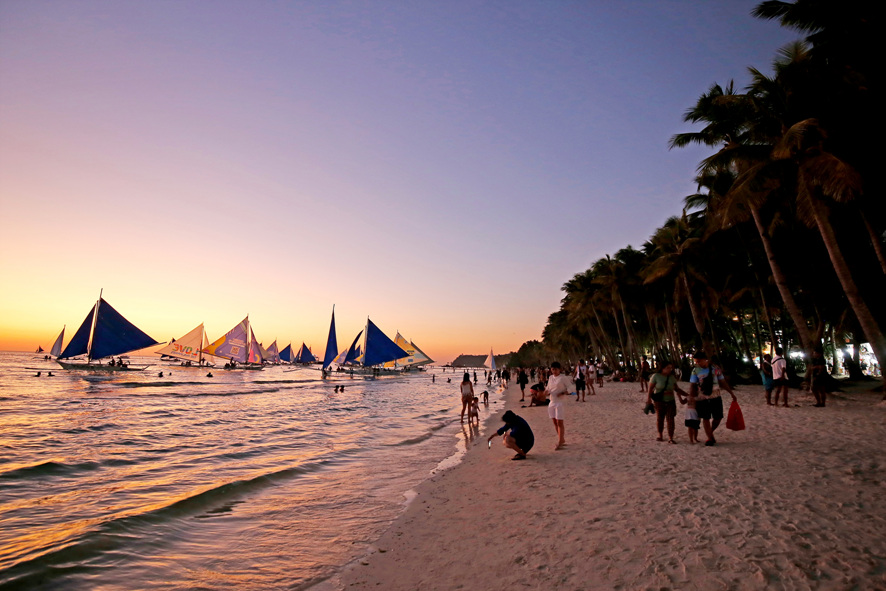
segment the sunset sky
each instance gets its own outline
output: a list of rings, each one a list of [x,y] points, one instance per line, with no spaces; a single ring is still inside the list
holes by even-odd
[[[693,191],[694,168],[708,149],[667,150],[670,135],[691,129],[681,115],[713,82],[747,84],[747,65],[768,71],[776,50],[797,36],[775,25],[748,16],[756,1],[320,2],[203,1],[47,2],[32,0],[0,2],[0,350],[48,348],[64,324],[70,337],[104,288],[104,299],[157,340],[167,341],[204,322],[212,340],[249,314],[259,340],[309,344],[321,355],[334,303],[340,346],[345,347],[369,317],[392,337],[398,330],[441,363],[463,353],[507,352],[540,335],[548,315],[558,309],[562,284],[599,257],[630,244],[638,247]]]

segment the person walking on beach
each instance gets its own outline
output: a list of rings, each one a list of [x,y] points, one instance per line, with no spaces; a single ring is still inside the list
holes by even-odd
[[[525,388],[529,381],[529,379],[524,368],[520,367],[517,379],[517,383],[521,390],[521,401],[525,401]]]
[[[564,423],[565,415],[565,403],[568,392],[568,379],[565,375],[561,373],[561,367],[560,363],[555,361],[551,365],[551,374],[546,385],[545,392],[550,401],[548,408],[548,413],[552,421],[558,436],[558,442],[554,450],[560,450],[566,445],[565,440],[565,427]]]
[[[534,444],[534,435],[528,424],[523,418],[508,410],[501,416],[505,424],[487,439],[489,443],[496,436],[502,436],[503,444],[517,453],[511,460],[524,460]],[[505,431],[510,431],[506,434],[505,435]]]
[[[602,388],[604,384],[603,385],[604,373],[604,366],[601,360],[598,359],[595,365],[596,367],[597,385]]]
[[[779,347],[774,350],[776,354],[772,361],[772,367],[773,383],[775,387],[774,405],[778,407],[779,396],[783,392],[784,400],[784,407],[788,407],[788,395],[787,364],[786,360],[783,356],[783,349]]]
[[[666,421],[669,438],[669,443],[674,444],[675,419],[676,409],[675,392],[686,397],[686,393],[678,387],[673,364],[663,361],[658,372],[650,377],[648,388],[647,404],[653,404],[656,412],[658,437],[656,441],[663,441],[664,425]]]
[[[462,403],[461,416],[461,422],[463,423],[466,410],[474,397],[474,392],[469,373],[465,372],[463,380],[460,386],[461,399]]]
[[[723,405],[719,390],[714,390],[714,380],[718,382],[719,387],[724,389],[731,394],[733,402],[737,398],[723,375],[720,368],[711,364],[704,352],[697,352],[693,357],[696,365],[690,377],[690,388],[689,397],[695,400],[696,409],[702,422],[707,439],[704,446],[715,446],[714,432],[721,422],[723,417]]]
[[[651,368],[646,355],[643,354],[639,370],[640,392],[646,392],[648,389],[648,383],[651,373]]]

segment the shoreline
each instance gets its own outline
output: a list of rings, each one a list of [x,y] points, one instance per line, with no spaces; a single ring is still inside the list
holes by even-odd
[[[653,588],[709,589],[886,587],[886,502],[882,490],[886,483],[886,467],[879,444],[886,439],[886,405],[878,404],[877,395],[853,391],[833,395],[826,409],[811,408],[812,395],[792,390],[791,409],[766,407],[761,386],[736,388],[748,429],[737,433],[718,428],[718,446],[689,445],[679,404],[674,445],[655,441],[655,418],[643,415],[638,383],[607,383],[585,402],[567,401],[566,450],[553,451],[556,436],[545,408],[520,408],[518,386],[512,385],[505,393],[505,404],[493,405],[461,461],[450,469],[438,470],[414,489],[415,497],[365,554],[311,589],[454,589],[467,584],[481,588],[557,586],[576,589]],[[527,461],[510,462],[511,453],[494,438],[491,451],[484,443],[507,408],[529,420],[537,439]]]

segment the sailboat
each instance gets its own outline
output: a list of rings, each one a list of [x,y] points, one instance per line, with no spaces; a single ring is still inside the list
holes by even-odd
[[[339,365],[351,363],[360,369],[359,373],[375,375],[384,369],[383,365],[388,362],[408,356],[407,351],[404,350],[388,337],[367,317],[367,323],[365,329],[359,333],[347,351],[337,357],[335,361]],[[362,344],[358,343],[362,334],[363,339]]]
[[[293,355],[291,343],[284,348],[280,351],[279,356],[281,361],[289,364],[293,363],[294,357]]]
[[[420,369],[420,366],[432,363],[434,362],[416,346],[410,341],[406,339],[398,331],[394,340],[395,344],[407,352],[408,356],[402,358],[387,362],[383,365],[385,369],[391,369],[408,371],[412,368]]]
[[[103,299],[101,295],[66,347],[57,358],[57,362],[66,370],[112,371],[142,371],[150,365],[137,366],[114,363],[102,364],[97,360],[145,348],[159,343],[132,324]],[[86,354],[86,363],[64,362],[60,359],[68,359]]]
[[[208,339],[202,322],[201,324],[191,331],[177,340],[174,340],[159,350],[154,353],[167,358],[171,358],[183,361],[183,365],[210,366],[214,365],[204,355],[203,349],[208,346]]]
[[[316,357],[312,354],[309,348],[303,342],[296,355],[293,362],[298,363],[306,364],[313,363],[317,361]]]
[[[335,325],[334,306],[333,307],[330,328],[322,368],[324,376],[338,354],[336,334]]]
[[[64,336],[66,325],[65,325],[54,343],[50,351],[50,356],[58,358],[61,354]]]
[[[224,335],[203,349],[203,352],[230,361],[224,365],[224,369],[262,370],[262,355],[247,317]]]
[[[269,362],[275,364],[279,365],[281,360],[278,350],[277,340],[275,340],[265,351],[263,348],[262,352],[264,360]]]
[[[490,352],[490,353],[486,360],[484,362],[484,367],[486,366],[490,367],[491,370],[496,370],[495,360],[492,348],[491,347]]]

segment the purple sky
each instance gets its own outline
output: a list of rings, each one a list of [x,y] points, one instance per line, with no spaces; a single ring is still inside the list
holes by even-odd
[[[689,129],[681,115],[713,82],[747,84],[747,65],[767,71],[777,49],[798,36],[748,15],[757,2],[74,2],[7,1],[0,4],[0,227],[0,348],[45,347],[65,322],[73,331],[102,288],[111,304],[160,341],[183,334],[204,320],[212,339],[250,313],[261,340],[304,341],[322,350],[331,306],[336,305],[340,341],[350,341],[368,315],[392,336],[397,329],[442,362],[460,353],[507,352],[536,337],[560,301],[559,286],[591,262],[628,244],[638,246],[669,216],[679,213],[705,149],[666,150],[669,136]]]

